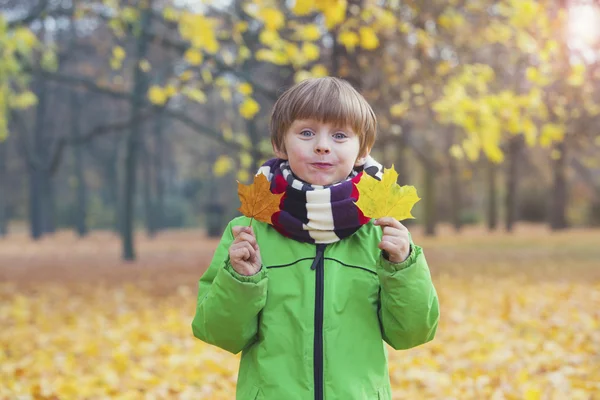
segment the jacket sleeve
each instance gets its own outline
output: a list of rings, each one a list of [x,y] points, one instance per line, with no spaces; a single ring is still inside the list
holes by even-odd
[[[258,329],[258,315],[265,305],[267,293],[267,273],[264,267],[256,274],[252,276],[244,276],[237,273],[230,264],[228,251],[233,239],[231,222],[226,228],[221,240],[214,254],[210,266],[200,279],[196,310],[192,325],[192,330],[195,337],[205,342],[219,347],[232,353],[236,354],[255,341]]]
[[[381,284],[379,318],[382,329],[383,340],[396,350],[407,349],[429,342],[434,338],[437,329],[439,318],[439,303],[437,295],[422,248],[414,244],[411,239],[411,251],[408,259],[401,263],[396,264],[388,261],[380,254],[377,269]]]

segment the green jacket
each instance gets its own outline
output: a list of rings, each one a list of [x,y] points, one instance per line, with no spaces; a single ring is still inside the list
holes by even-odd
[[[252,225],[260,247],[263,267],[255,276],[243,276],[236,273],[229,262],[228,249],[233,240],[231,226],[249,225],[248,217],[238,217],[229,223],[208,269],[200,279],[197,306],[192,328],[195,337],[235,354],[242,351],[236,393],[237,400],[364,400],[391,399],[391,394],[385,342],[395,349],[409,349],[434,339],[439,317],[438,299],[422,249],[411,243],[411,255],[402,264],[394,264],[386,261],[377,247],[382,235],[380,227],[368,223],[351,236],[333,244],[319,245],[298,242],[283,236],[268,224],[253,221]]]

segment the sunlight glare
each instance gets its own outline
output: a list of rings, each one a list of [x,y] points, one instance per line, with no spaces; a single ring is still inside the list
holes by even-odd
[[[568,28],[569,37],[576,45],[585,47],[597,45],[600,41],[600,10],[597,6],[589,4],[582,4],[571,7],[569,11],[569,30]]]

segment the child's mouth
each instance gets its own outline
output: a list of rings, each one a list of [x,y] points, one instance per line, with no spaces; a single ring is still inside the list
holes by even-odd
[[[317,168],[322,169],[326,169],[331,167],[332,165],[333,164],[323,163],[313,163],[312,165]]]

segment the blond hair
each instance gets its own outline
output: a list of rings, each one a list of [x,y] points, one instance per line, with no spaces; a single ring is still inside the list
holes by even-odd
[[[284,92],[276,102],[273,108],[270,121],[271,141],[275,149],[286,153],[284,142],[285,134],[295,120],[312,119],[322,122],[342,126],[349,126],[359,136],[360,144],[359,156],[365,156],[372,147],[376,139],[377,122],[376,117],[371,107],[361,94],[356,91],[348,81],[333,77],[326,77],[322,78],[310,78],[295,85]]]

